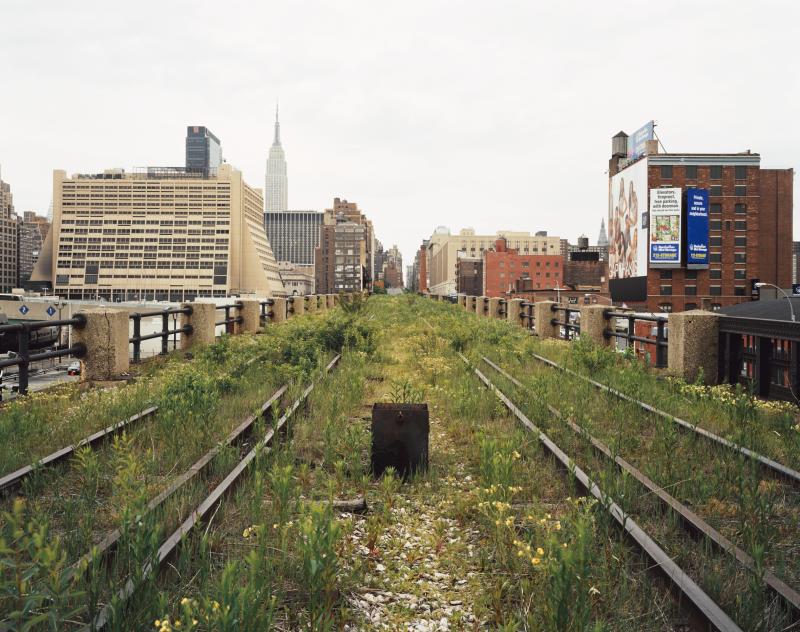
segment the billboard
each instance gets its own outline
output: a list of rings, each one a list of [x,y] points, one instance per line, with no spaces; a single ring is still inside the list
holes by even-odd
[[[686,263],[688,268],[707,268],[709,263],[708,247],[709,243],[709,195],[707,189],[687,188],[686,193],[686,227]]]
[[[650,236],[649,263],[655,267],[680,267],[681,261],[681,228],[682,194],[680,188],[668,187],[650,189],[649,201],[650,217]]]
[[[628,137],[628,142],[627,159],[634,160],[645,155],[646,146],[646,142],[654,139],[654,121],[651,120],[643,126],[636,130],[632,135]]]
[[[647,158],[635,163],[612,177],[609,183],[609,207],[608,230],[609,249],[608,258],[610,280],[643,277],[647,275],[648,217],[647,176]]]

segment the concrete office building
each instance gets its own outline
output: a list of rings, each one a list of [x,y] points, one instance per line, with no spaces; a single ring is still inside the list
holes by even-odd
[[[45,240],[50,228],[50,223],[47,218],[39,216],[31,211],[26,211],[18,224],[18,286],[23,287],[29,281]]]
[[[18,220],[14,211],[13,198],[9,184],[0,179],[0,292],[7,293],[18,286]]]
[[[278,118],[278,110],[276,106],[276,117],[274,127],[274,139],[267,158],[264,195],[265,205],[264,209],[265,213],[284,212],[288,210],[288,186],[287,167],[284,150],[280,140],[280,126]]]
[[[239,171],[223,163],[212,176],[193,169],[152,167],[131,173],[116,168],[97,174],[67,176],[61,169],[53,172],[53,222],[32,275],[32,282],[50,282],[55,293],[69,299],[101,298],[107,300],[190,300],[196,297],[223,297],[235,294],[254,294],[258,296],[284,295],[285,291],[272,250],[263,227],[263,200],[260,190],[247,186]]]
[[[300,266],[284,261],[279,261],[278,264],[280,273],[287,295],[310,295],[315,293],[315,271],[313,266]]]
[[[505,238],[507,247],[515,250],[521,255],[541,255],[560,256],[561,246],[559,237],[542,234],[532,235],[528,232],[510,231],[499,231],[494,235],[476,235],[473,229],[463,229],[456,235],[451,235],[448,228],[441,226],[435,230],[426,247],[426,268],[428,288],[431,294],[448,295],[456,293],[456,265],[459,254],[473,258],[481,258],[484,251],[494,248],[497,238]]]
[[[302,266],[314,266],[315,249],[319,246],[320,230],[323,220],[323,212],[310,211],[301,211],[269,212],[265,214],[265,229],[277,261]]]
[[[760,155],[747,151],[739,153],[659,153],[658,140],[645,141],[641,153],[630,157],[627,149],[628,137],[621,132],[612,139],[612,157],[610,162],[609,239],[609,284],[612,298],[638,309],[669,312],[699,308],[712,310],[750,300],[758,295],[753,285],[760,281],[787,288],[791,283],[793,188],[793,169],[762,169]],[[696,229],[696,236],[685,236],[689,220],[686,201],[687,189],[700,190],[707,198],[707,229]],[[673,195],[669,191],[675,191],[676,210],[669,215],[650,217],[654,196]],[[652,244],[668,244],[674,243],[674,262],[653,262]],[[688,245],[684,239],[692,244],[699,243],[705,257],[703,265],[688,265]]]
[[[188,126],[187,130],[185,154],[185,166],[188,171],[195,171],[207,176],[214,174],[223,161],[220,141],[210,130],[203,126]]]
[[[375,263],[374,253],[375,245],[374,232],[372,222],[358,209],[357,204],[335,197],[332,209],[326,209],[320,231],[320,244],[315,253],[315,291],[320,294],[371,290]]]

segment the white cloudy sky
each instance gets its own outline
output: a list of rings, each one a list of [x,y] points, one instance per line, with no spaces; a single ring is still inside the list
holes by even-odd
[[[800,167],[798,3],[793,1],[524,2],[365,1],[267,2],[143,1],[125,3],[4,0],[0,3],[0,161],[3,178],[12,185],[17,210],[48,210],[52,168],[86,172],[115,166],[182,165],[186,124],[208,125],[222,140],[224,156],[255,186],[263,186],[264,161],[270,143],[275,99],[280,99],[283,142],[288,158],[290,208],[324,209],[336,195],[356,202],[373,218],[380,240],[399,244],[408,263],[420,241],[439,224],[491,233],[499,229],[542,230],[572,239],[584,231],[594,242],[607,202],[606,172],[611,136],[655,118],[659,136],[669,151],[758,151],[766,167]]]

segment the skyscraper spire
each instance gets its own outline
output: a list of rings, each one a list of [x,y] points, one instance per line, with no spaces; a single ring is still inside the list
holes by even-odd
[[[600,247],[608,247],[608,241],[605,224],[604,218],[601,218],[601,226],[597,244]]]
[[[274,134],[274,140],[273,145],[277,145],[280,146],[280,134],[279,111],[279,106],[276,100],[276,112]]]

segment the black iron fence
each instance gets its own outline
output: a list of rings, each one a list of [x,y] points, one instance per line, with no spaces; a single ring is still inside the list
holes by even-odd
[[[556,304],[552,304],[551,309],[557,316],[551,319],[551,325],[559,327],[559,337],[570,341],[580,334],[580,325],[579,321],[580,313],[580,309],[576,308],[572,308]],[[558,318],[558,314],[563,314],[563,321]]]
[[[520,317],[522,326],[532,332],[535,327],[535,314],[534,307],[535,303],[530,301],[523,301],[521,304]]]
[[[235,333],[234,329],[236,324],[240,324],[244,321],[241,315],[231,316],[231,309],[241,310],[243,306],[242,301],[237,301],[236,303],[230,304],[219,305],[214,308],[218,311],[224,311],[224,319],[215,322],[215,326],[224,326],[226,335]]]
[[[270,321],[274,316],[274,310],[272,309],[274,306],[274,300],[270,298],[260,302],[260,320],[262,324]]]
[[[633,312],[620,312],[608,309],[603,312],[607,325],[603,335],[607,338],[613,338],[625,340],[628,346],[633,347],[635,342],[645,345],[653,345],[655,350],[655,358],[654,367],[659,368],[667,368],[668,330],[667,326],[668,320],[667,315],[649,314],[641,314]],[[636,322],[650,323],[647,336],[636,334]],[[623,319],[627,321],[627,327],[621,330],[617,326],[618,319]]]
[[[732,384],[742,383],[753,391],[759,397],[797,402],[800,383],[800,323],[788,321],[724,316],[719,320],[718,382]]]
[[[77,315],[72,318],[59,320],[22,322],[10,324],[0,325],[0,336],[16,336],[16,349],[15,356],[0,360],[0,369],[13,366],[18,367],[17,384],[17,391],[21,394],[28,393],[30,368],[31,363],[52,358],[66,357],[70,356],[80,358],[87,352],[84,343],[76,343],[66,347],[41,350],[35,350],[30,347],[35,346],[38,332],[47,328],[75,327],[80,328],[86,325],[86,318],[82,315]]]
[[[132,346],[132,360],[138,363],[141,359],[141,342],[161,338],[161,355],[166,355],[169,351],[169,337],[173,335],[173,349],[177,348],[177,334],[189,334],[192,330],[191,325],[187,324],[179,327],[176,322],[179,315],[192,315],[192,306],[177,308],[169,308],[144,312],[134,312],[129,315],[129,319],[133,324],[133,331],[129,341]],[[161,330],[142,335],[141,330],[142,318],[161,317]],[[170,318],[172,318],[172,328],[170,328]]]

